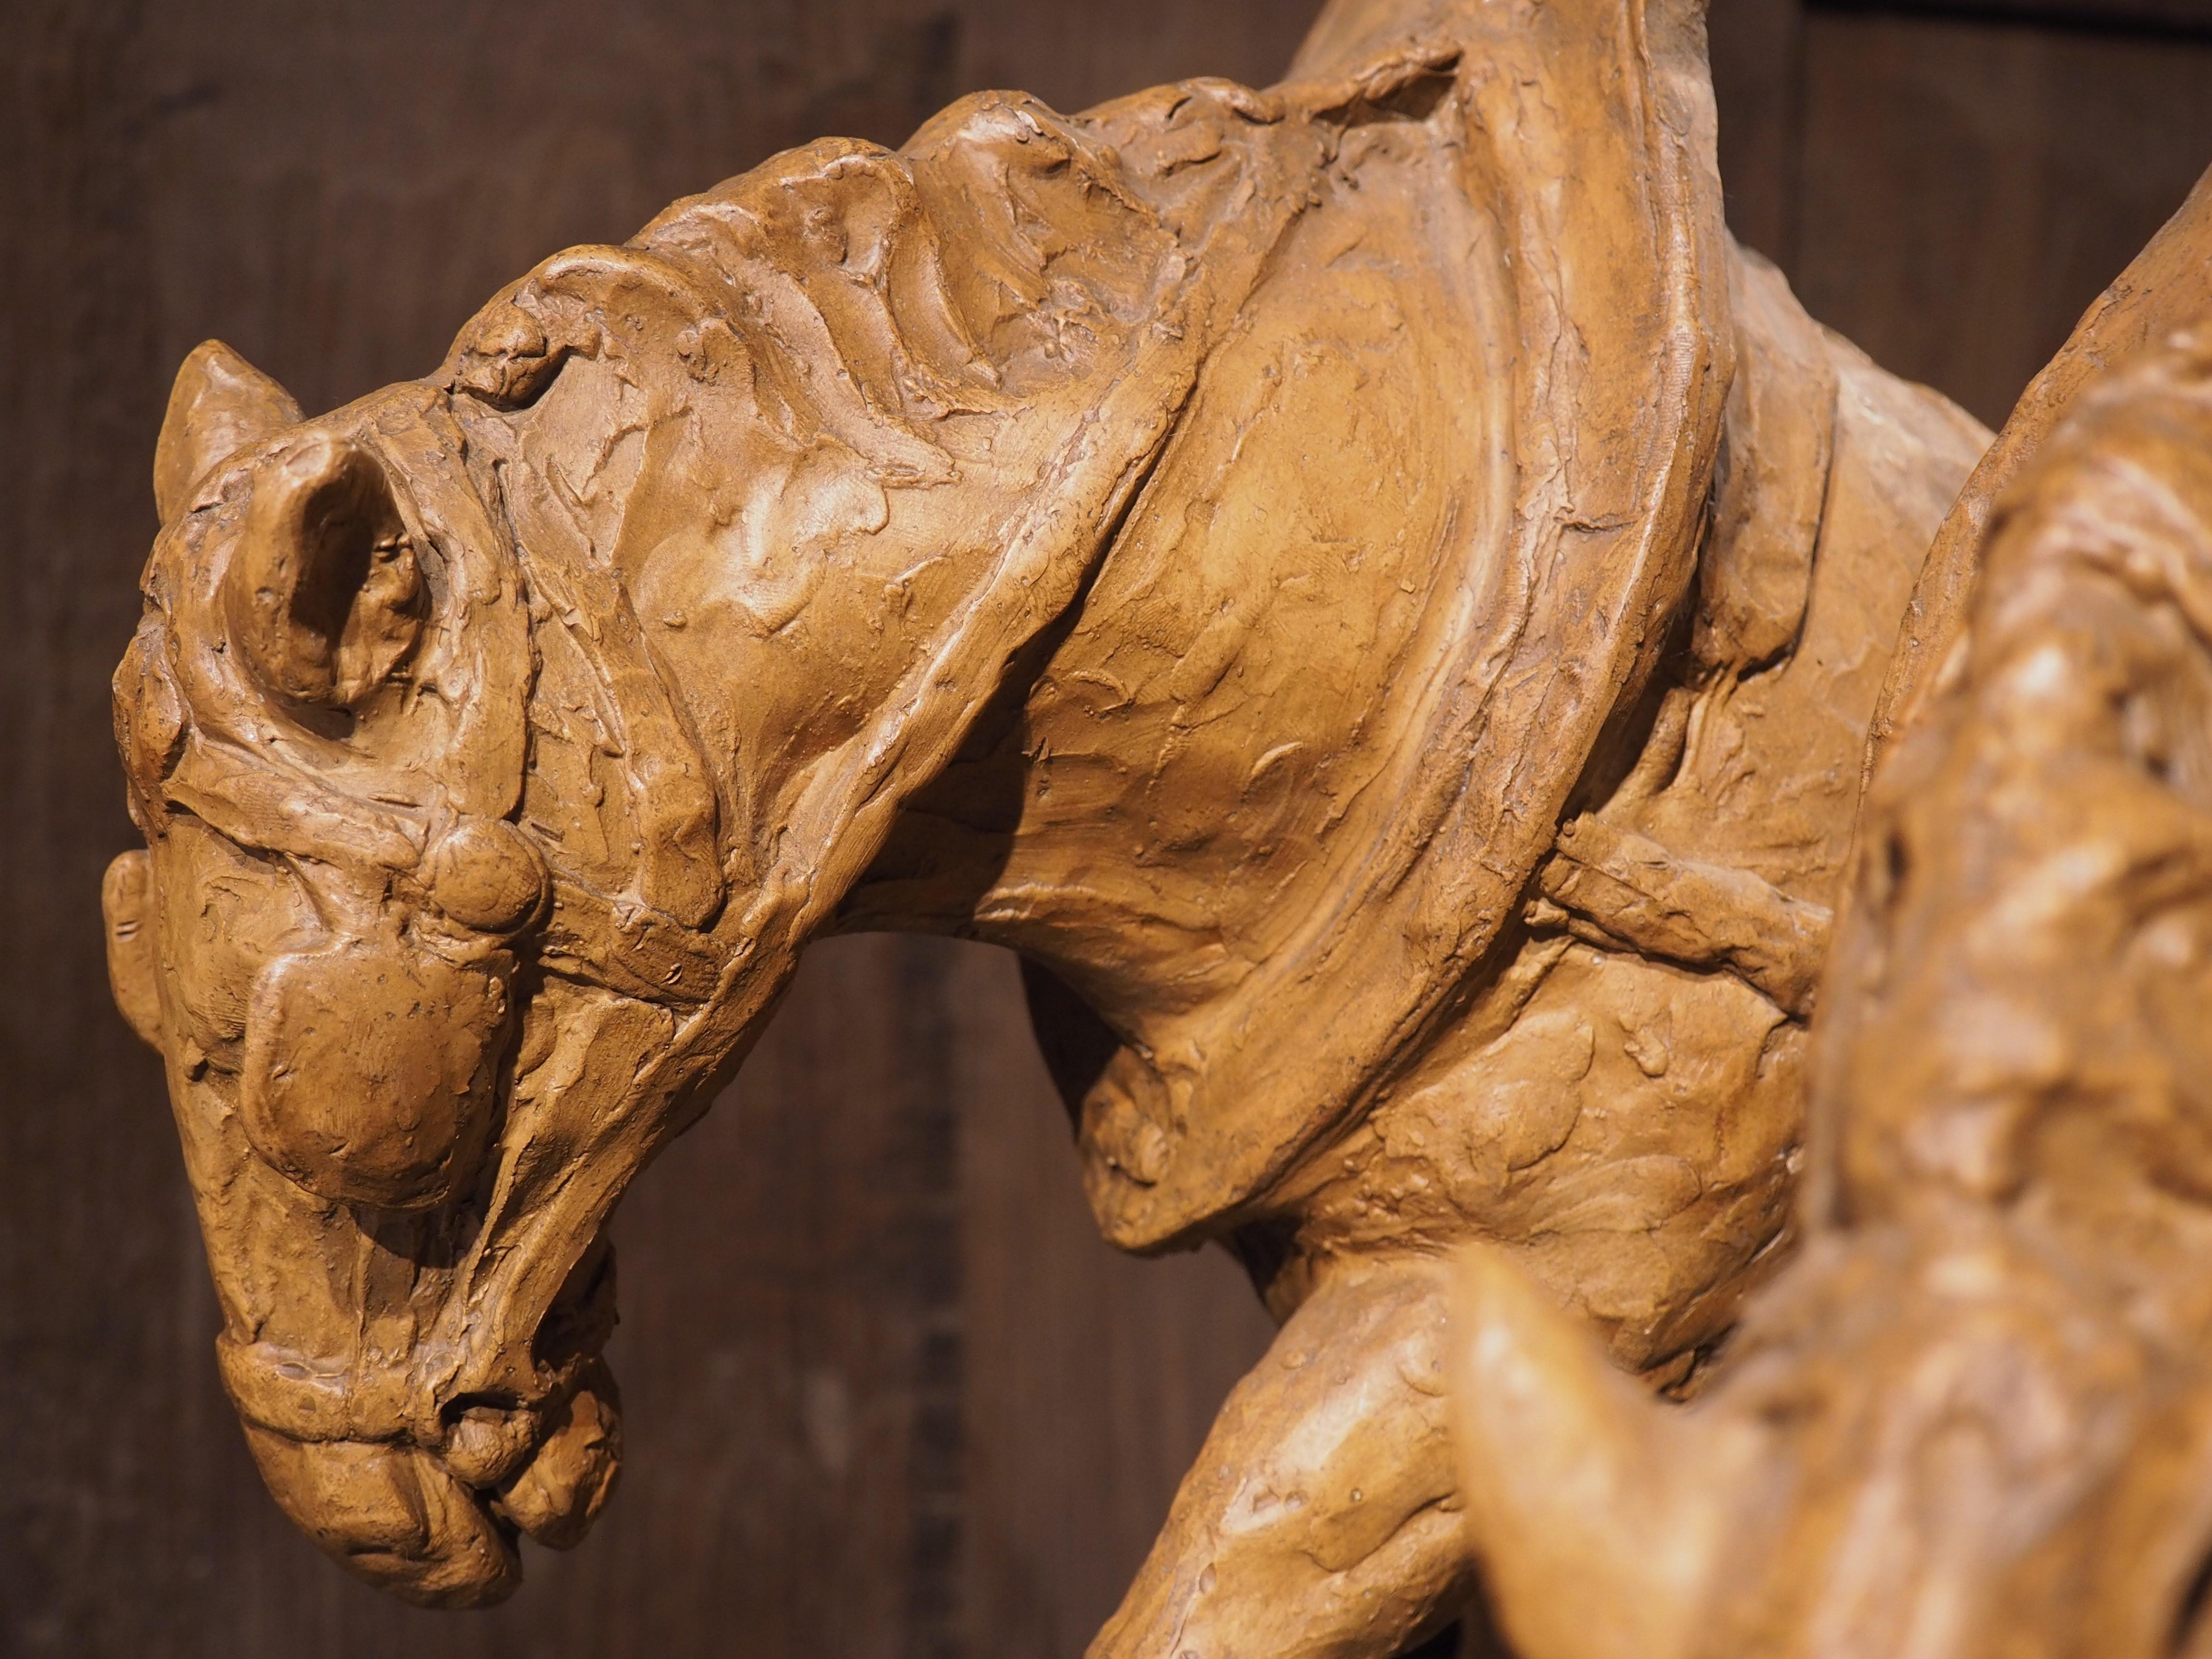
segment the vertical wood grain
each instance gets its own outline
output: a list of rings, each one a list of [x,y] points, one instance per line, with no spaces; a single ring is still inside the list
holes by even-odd
[[[1795,261],[1796,207],[1803,160],[1802,117],[1804,75],[1804,16],[1799,0],[1711,0],[1708,14],[1709,48],[1719,119],[1718,160],[1729,228],[1740,240],[1788,269]]]
[[[1273,1334],[1241,1270],[1218,1249],[1144,1261],[1118,1255],[1098,1238],[1084,1204],[1069,1125],[1031,1040],[1000,1012],[1020,1005],[1017,965],[1007,954],[969,945],[951,959],[957,1064],[963,1108],[963,1180],[968,1282],[969,1652],[1074,1658],[1115,1605],[1164,1516],[1168,1499],[1203,1439],[1216,1406]]]
[[[2061,344],[2081,313],[2173,210],[2212,160],[2212,42],[1867,14],[1812,12],[1804,21],[1803,161],[1790,268],[1808,308],[1897,373],[1937,386],[1993,427],[2001,422],[2029,377]]]

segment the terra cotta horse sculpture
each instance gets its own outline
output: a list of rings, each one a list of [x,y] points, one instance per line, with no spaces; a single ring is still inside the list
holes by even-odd
[[[1538,8],[1336,0],[1279,88],[1191,82],[1066,118],[1012,94],[956,104],[897,152],[825,140],[672,208],[627,245],[561,253],[491,302],[437,373],[310,422],[274,384],[212,343],[186,362],[161,440],[146,617],[117,679],[118,729],[148,851],[117,861],[106,890],[118,999],[164,1058],[225,1316],[219,1363],[271,1492],[324,1548],[369,1580],[437,1605],[494,1599],[515,1580],[514,1534],[572,1543],[603,1502],[618,1460],[605,1224],[631,1176],[702,1110],[768,1018],[805,943],[836,929],[935,928],[1018,949],[1107,1237],[1137,1251],[1223,1243],[1242,1259],[1284,1330],[1227,1407],[1098,1655],[1394,1655],[1475,1594],[1445,1419],[1444,1253],[1470,1239],[1503,1247],[1656,1389],[1693,1394],[1746,1295],[1783,1259],[1805,1131],[1805,1032],[1860,797],[1860,757],[1924,549],[1989,434],[1820,330],[1723,228],[1698,15],[1661,0],[1567,0]]]

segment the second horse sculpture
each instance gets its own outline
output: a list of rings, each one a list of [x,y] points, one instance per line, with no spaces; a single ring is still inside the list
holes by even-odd
[[[462,1606],[512,1587],[517,1534],[573,1543],[604,1500],[618,1457],[604,1228],[629,1179],[704,1108],[763,1025],[807,940],[841,928],[941,929],[1018,949],[1106,1235],[1138,1251],[1225,1243],[1284,1326],[1227,1407],[1097,1656],[1391,1656],[1452,1619],[1474,1592],[1443,1403],[1443,1254],[1470,1238],[1500,1242],[1656,1388],[1688,1394],[1745,1296],[1782,1257],[1804,1129],[1803,1034],[1858,802],[1863,744],[1925,548],[1988,434],[1820,330],[1723,228],[1700,16],[1685,0],[1565,0],[1540,7],[1335,0],[1278,88],[1192,82],[1066,118],[1012,94],[956,104],[897,152],[825,140],[672,208],[628,245],[564,252],[493,301],[435,374],[316,419],[220,346],[186,363],[161,438],[146,617],[117,680],[118,725],[147,852],[118,860],[106,891],[118,998],[164,1057],[225,1316],[219,1362],[271,1492],[333,1557],[414,1600]]]

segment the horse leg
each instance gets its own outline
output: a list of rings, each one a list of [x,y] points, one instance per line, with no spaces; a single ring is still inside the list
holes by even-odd
[[[1286,1323],[1264,1358],[1232,1391],[1176,1497],[1166,1524],[1119,1610],[1088,1650],[1088,1659],[1392,1659],[1449,1622],[1475,1590],[1457,1498],[1444,1396],[1446,1274],[1428,1259],[1350,1265],[1322,1284]]]

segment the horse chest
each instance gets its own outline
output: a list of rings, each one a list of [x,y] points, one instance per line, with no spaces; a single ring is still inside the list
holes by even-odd
[[[1512,968],[1354,1133],[1319,1158],[1293,1200],[1299,1231],[1291,1285],[1325,1271],[1331,1258],[1395,1249],[1432,1249],[1472,1236],[1516,1245],[1553,1291],[1589,1313],[1625,1364],[1645,1370],[1715,1335],[1785,1222],[1803,1121],[1802,1029],[1733,975],[1698,973],[1553,937],[1526,939]]]

